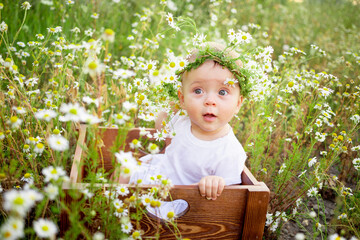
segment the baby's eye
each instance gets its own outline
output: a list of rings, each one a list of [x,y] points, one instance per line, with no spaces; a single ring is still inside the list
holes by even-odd
[[[194,92],[196,94],[201,94],[202,92],[202,90],[200,89],[195,89]]]
[[[228,91],[224,90],[220,90],[219,93],[219,95],[224,96],[228,94]]]

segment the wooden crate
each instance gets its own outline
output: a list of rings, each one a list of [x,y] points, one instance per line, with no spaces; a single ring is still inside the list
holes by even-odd
[[[242,185],[238,185],[226,186],[221,196],[214,201],[210,201],[200,196],[198,187],[193,185],[176,185],[170,192],[172,199],[184,199],[189,205],[189,209],[187,213],[177,219],[177,225],[183,238],[198,239],[262,239],[265,224],[270,192],[267,186],[262,182],[258,182],[248,169],[245,167],[241,177],[242,179]],[[83,150],[82,147],[85,143],[86,133],[86,125],[81,125],[79,132],[79,138],[70,175],[70,183],[64,184],[63,188],[65,193],[82,188],[87,184],[82,182],[84,171],[81,166]],[[113,144],[118,134],[118,128],[105,128],[104,132],[102,152],[104,161],[102,164],[106,170],[112,169],[111,158],[111,154],[109,150]],[[153,225],[145,217],[142,221],[142,228],[145,232],[145,235],[152,236],[156,230],[151,227]],[[60,227],[61,231],[65,231],[69,225],[69,221],[66,213],[62,210]],[[139,138],[139,129],[134,129],[128,132],[126,140],[127,143]],[[161,235],[160,239],[175,239],[172,233],[166,226],[161,229]],[[67,193],[64,198],[67,204],[71,204],[71,197]],[[125,146],[125,151],[130,151],[129,147]],[[111,186],[105,183],[104,188]],[[165,143],[169,145],[169,140]]]

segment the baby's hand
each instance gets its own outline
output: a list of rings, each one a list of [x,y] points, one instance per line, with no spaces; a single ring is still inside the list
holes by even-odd
[[[225,185],[225,181],[222,177],[216,176],[206,176],[201,179],[198,185],[199,187],[200,194],[205,197],[209,200],[216,200],[217,197],[221,194],[223,190]]]

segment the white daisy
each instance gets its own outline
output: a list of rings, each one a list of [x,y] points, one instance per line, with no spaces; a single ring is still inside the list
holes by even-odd
[[[3,20],[0,24],[0,32],[6,32],[8,30],[8,26]]]
[[[97,232],[94,234],[92,239],[95,240],[104,240],[105,238],[105,237],[104,233],[100,232]]]
[[[33,222],[33,226],[36,233],[38,237],[43,238],[55,238],[56,233],[58,232],[58,228],[57,227],[53,221],[41,218]]]
[[[305,240],[306,238],[304,234],[302,233],[298,233],[295,235],[295,239],[298,240]]]
[[[105,71],[105,66],[102,62],[101,64],[98,59],[96,59],[89,57],[86,61],[83,68],[84,73],[88,73],[91,77],[95,77],[99,75],[103,72]]]
[[[124,101],[126,102],[123,102],[122,107],[124,110],[124,111],[128,112],[132,110],[135,111],[136,111],[137,107],[138,106],[134,103],[128,101]]]
[[[31,8],[31,4],[27,1],[26,1],[22,3],[21,8],[25,10],[29,10]]]
[[[131,143],[130,144],[130,148],[135,149],[137,149],[141,147],[142,145],[141,146],[141,141],[140,141],[137,139],[133,139]]]
[[[128,234],[129,233],[132,231],[133,227],[131,223],[132,222],[129,222],[121,225],[121,229],[123,232]]]
[[[116,207],[114,214],[115,216],[119,218],[123,217],[128,216],[128,209],[121,207],[117,208]]]
[[[104,121],[104,119],[101,119],[94,115],[92,115],[88,113],[87,113],[83,115],[81,115],[81,121],[91,125],[91,124],[95,124],[100,123]]]
[[[96,180],[100,182],[107,182],[107,180],[102,172],[98,172],[97,174],[96,172]]]
[[[106,41],[113,42],[115,38],[115,32],[111,29],[105,29],[105,30],[102,35],[102,38]]]
[[[10,216],[2,226],[1,225],[0,232],[0,239],[16,239],[23,238],[24,236],[24,220],[20,218],[17,218]]]
[[[34,152],[41,155],[45,148],[44,144],[43,144],[40,142],[39,142],[35,145]]]
[[[80,190],[84,195],[86,199],[89,199],[93,197],[94,195],[94,193],[90,192],[89,189],[85,188]]]
[[[44,181],[46,182],[50,182],[51,180],[55,180],[55,181],[61,178],[66,176],[66,172],[64,171],[62,167],[57,167],[49,166],[49,167],[42,169],[42,173],[45,177]]]
[[[329,96],[332,92],[333,94],[334,90],[324,87],[325,88],[318,88],[319,92],[319,95],[324,97],[326,100],[327,96]]]
[[[308,161],[308,166],[311,167],[317,162],[317,158],[315,156],[314,158],[310,158]]]
[[[227,86],[235,87],[235,84],[238,83],[238,80],[229,78],[226,78],[225,82],[224,80],[224,85],[229,85]]]
[[[90,17],[94,19],[98,19],[99,18],[99,14],[95,13],[93,13]]]
[[[121,125],[126,124],[124,123],[130,119],[130,118],[131,117],[123,113],[121,113],[114,115],[114,117],[115,123]]]
[[[307,192],[307,196],[310,197],[315,197],[318,193],[318,189],[315,187],[310,188]]]
[[[100,103],[101,103],[103,98],[101,97],[97,99],[94,99],[88,96],[85,96],[82,98],[83,102],[84,102],[89,105],[93,103],[94,105],[95,103],[96,107],[98,107]]]
[[[113,204],[115,208],[119,208],[123,206],[123,202],[119,199],[114,199]]]
[[[10,118],[11,119],[6,122],[10,125],[11,125],[11,128],[15,129],[19,128],[23,121],[23,120],[17,117],[17,116],[13,116]]]
[[[27,196],[31,201],[36,202],[41,201],[43,199],[43,195],[41,193],[34,189],[29,188],[28,189],[29,185],[25,185],[24,188],[25,190],[24,191]]]
[[[5,138],[5,134],[4,133],[0,131],[0,140],[3,140]]]
[[[136,160],[133,156],[133,154],[132,152],[128,152],[120,151],[119,153],[115,153],[115,156],[118,162],[119,163],[123,165],[130,164],[136,164]]]
[[[29,210],[33,207],[35,202],[31,199],[29,198],[27,193],[26,191],[10,190],[4,193],[4,202],[3,207],[5,210],[15,212],[21,216],[25,216]]]
[[[46,110],[40,110],[35,113],[35,117],[40,120],[44,120],[48,122],[52,119],[56,117],[57,115],[57,114],[54,110],[48,109],[44,109]]]
[[[47,138],[48,145],[49,143],[50,148],[56,151],[64,151],[68,149],[69,149],[69,141],[67,139],[60,135],[50,135],[48,139]]]
[[[23,177],[22,176],[21,181],[28,182],[26,183],[33,184],[34,180],[33,175],[32,173],[25,173]]]
[[[55,199],[58,195],[59,194],[59,190],[58,187],[52,184],[48,184],[44,189],[44,190],[49,198],[51,200],[55,200]]]
[[[122,173],[124,177],[132,176],[130,175],[137,169],[138,165],[136,159],[133,157],[132,152],[126,152],[120,151],[119,153],[115,153],[115,156],[117,160],[121,165],[121,175]]]
[[[104,196],[109,199],[114,199],[118,196],[116,196],[116,192],[115,191],[111,191],[107,190],[104,192]]]
[[[148,149],[151,154],[156,154],[160,152],[160,150],[158,146],[159,145],[157,145],[153,143],[151,143],[150,145],[149,143]]]
[[[127,185],[121,185],[117,187],[116,190],[117,194],[121,196],[125,196],[129,194],[129,189],[125,186]]]
[[[64,116],[60,116],[59,120],[65,122],[70,121],[77,122],[81,121],[82,117],[87,114],[86,110],[81,106],[77,103],[73,104],[71,103],[65,104],[67,103],[62,103],[62,105],[60,107],[60,111],[66,115]]]
[[[328,239],[331,240],[346,240],[346,238],[340,236],[336,233],[331,235],[330,235]]]
[[[153,198],[152,194],[148,193],[146,194],[145,194],[140,197],[141,201],[144,206],[149,206],[151,202],[154,198]]]
[[[22,107],[18,106],[20,107],[15,107],[15,106],[11,108],[14,110],[19,114],[25,114],[26,112],[26,110]]]
[[[229,41],[232,42],[236,39],[236,33],[234,29],[230,29],[227,34],[228,34]]]

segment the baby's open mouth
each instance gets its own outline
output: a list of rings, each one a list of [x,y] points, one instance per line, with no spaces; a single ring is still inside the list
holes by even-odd
[[[207,114],[203,114],[204,120],[207,121],[212,121],[216,119],[216,115],[215,115],[211,113],[205,113]]]
[[[216,115],[209,113],[207,113],[202,116],[206,117],[216,117]]]

